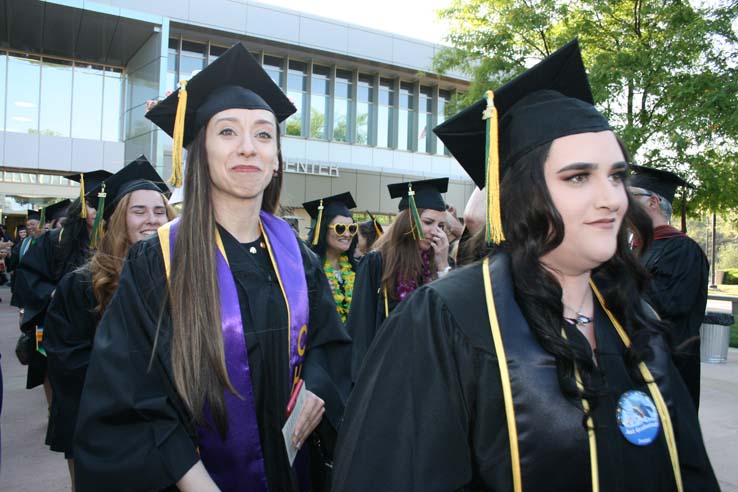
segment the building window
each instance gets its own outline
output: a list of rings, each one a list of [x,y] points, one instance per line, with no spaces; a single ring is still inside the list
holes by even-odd
[[[0,131],[5,131],[5,106],[6,84],[7,57],[5,52],[0,51]]]
[[[6,122],[6,130],[10,132],[31,133],[38,133],[39,94],[40,84],[40,58],[31,56],[23,57],[11,56],[8,59]]]
[[[440,90],[439,93],[438,102],[437,125],[443,123],[446,119],[446,113],[451,97],[450,91]],[[451,155],[445,147],[440,139],[436,139],[436,154],[441,155]]]
[[[178,77],[178,54],[180,41],[176,38],[169,38],[168,59],[168,66],[166,84],[166,89],[174,91],[177,87]]]
[[[428,153],[432,153],[433,132],[432,134],[433,122],[433,93],[434,91],[432,87],[420,87],[419,112],[419,122],[418,151]]]
[[[95,139],[99,140],[101,136],[102,118],[101,104],[103,97],[103,67],[95,65],[74,65],[72,114],[72,137],[77,138]]]
[[[337,69],[335,79],[335,89],[333,119],[333,140],[344,142],[350,141],[350,134],[351,130],[349,124],[352,120],[351,115],[351,104],[353,88],[353,73],[348,70]]]
[[[213,62],[218,58],[224,53],[226,52],[228,48],[215,45],[211,45],[210,47],[209,58],[208,64]]]
[[[284,62],[282,58],[277,57],[268,55],[264,55],[263,67],[264,69],[272,79],[280,88],[284,88],[284,71],[283,66]]]
[[[292,115],[287,119],[286,126],[286,135],[303,136],[308,132],[303,132],[303,111],[307,104],[307,66],[305,63],[291,60],[289,63],[287,79],[287,94],[297,109],[297,112]]]
[[[204,43],[199,43],[183,40],[179,60],[179,80],[189,80],[195,74],[203,69],[206,64],[206,59],[207,47]]]
[[[310,137],[318,139],[327,139],[327,116],[329,115],[330,89],[330,76],[331,68],[318,65],[313,65],[312,69],[310,109]]]
[[[68,61],[44,58],[41,67],[41,105],[39,130],[41,134],[65,137],[69,137],[71,132],[72,93],[73,81],[73,63]]]
[[[103,109],[102,140],[109,141],[121,141],[121,114],[123,83],[122,74],[121,70],[116,68],[106,68],[104,72]]]
[[[379,96],[377,136],[377,141],[376,145],[379,147],[386,147],[388,148],[392,146],[392,136],[394,128],[394,113],[396,104],[395,99],[395,81],[391,79],[385,79],[380,79]]]
[[[355,119],[356,133],[355,143],[365,145],[370,144],[370,130],[373,126],[374,122],[373,111],[375,102],[374,99],[374,76],[359,73],[358,78],[356,120]]]
[[[400,150],[415,150],[416,131],[415,127],[416,105],[414,90],[414,84],[409,82],[401,82],[399,96],[399,116],[398,127],[397,148]]]

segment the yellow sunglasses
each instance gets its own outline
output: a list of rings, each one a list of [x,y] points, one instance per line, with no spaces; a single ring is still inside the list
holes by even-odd
[[[358,224],[354,223],[346,224],[339,223],[337,224],[332,224],[327,226],[328,228],[333,229],[338,236],[342,236],[346,233],[347,229],[349,234],[352,237],[356,235],[358,231]]]

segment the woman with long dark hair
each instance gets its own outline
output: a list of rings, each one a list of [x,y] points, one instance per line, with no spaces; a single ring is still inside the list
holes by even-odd
[[[325,446],[338,426],[348,390],[349,339],[342,328],[318,257],[300,242],[288,223],[276,216],[284,171],[280,147],[279,123],[295,112],[295,107],[240,42],[148,112],[147,117],[173,137],[173,174],[175,187],[181,177],[181,145],[188,149],[181,218],[162,226],[155,237],[132,245],[119,278],[117,290],[98,325],[75,430],[75,476],[78,492],[104,490],[291,491],[326,488],[317,472],[326,471],[330,450]]]
[[[381,325],[394,307],[419,287],[444,275],[450,270],[448,259],[448,238],[445,232],[446,208],[442,195],[447,190],[448,178],[390,184],[388,188],[392,198],[400,198],[399,211],[387,233],[375,244],[375,250],[366,255],[359,266],[353,294],[352,307],[347,324],[347,329],[352,338],[352,380],[356,379],[365,355]]]
[[[355,208],[356,204],[350,192],[339,194],[303,203],[305,209],[315,222],[309,234],[309,242],[323,264],[323,269],[331,289],[338,313],[342,323],[346,322],[350,310],[355,280],[357,263],[354,257],[354,253],[357,243],[358,224],[354,222],[350,209]]]
[[[49,420],[47,443],[53,451],[63,452],[68,461],[74,490],[72,441],[80,399],[97,325],[116,289],[127,251],[135,243],[156,233],[157,228],[175,217],[174,209],[169,206],[166,197],[169,189],[146,159],[138,159],[105,181],[106,195],[104,210],[105,231],[94,254],[88,263],[64,276],[58,285],[47,311],[44,332],[44,345],[48,360],[48,376],[53,392],[53,400]]]
[[[488,257],[421,289],[395,310],[376,339],[349,402],[339,438],[333,490],[474,491],[564,490],[569,491],[719,491],[702,441],[698,421],[684,385],[671,362],[661,324],[641,298],[647,277],[627,245],[627,228],[636,205],[626,190],[628,159],[605,118],[595,109],[576,41],[434,130],[488,196],[487,239],[498,247]]]

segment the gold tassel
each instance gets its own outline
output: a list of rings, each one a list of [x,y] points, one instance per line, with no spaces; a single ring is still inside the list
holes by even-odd
[[[321,225],[324,206],[323,205],[323,201],[321,198],[318,208],[318,215],[314,229],[313,239],[312,244],[317,245],[319,241],[320,231]]]
[[[412,184],[410,182],[408,185],[408,193],[409,207],[411,215],[411,231],[415,240],[422,240],[425,238],[423,232],[420,218],[414,196],[415,196],[415,192],[412,188]]]
[[[381,225],[377,219],[369,212],[367,210],[367,213],[372,221],[375,231],[377,238],[381,237],[383,234],[383,229]]]
[[[487,204],[486,223],[486,236],[488,244],[499,244],[505,240],[502,225],[500,199],[500,178],[498,136],[498,117],[494,102],[494,96],[493,91],[486,91],[487,107],[483,113],[483,119],[487,120],[486,151],[486,200]]]
[[[103,227],[103,221],[104,209],[106,194],[105,189],[105,185],[103,182],[101,190],[98,194],[98,203],[95,220],[92,229],[92,236],[90,240],[90,248],[95,250],[104,232]]]
[[[175,122],[173,131],[172,164],[172,174],[169,181],[175,188],[181,187],[183,179],[182,162],[182,156],[183,142],[185,127],[185,117],[187,105],[187,89],[186,91],[187,80],[180,81],[180,88],[178,94],[178,103],[175,118]]]
[[[80,217],[86,220],[87,214],[85,197],[86,191],[85,193],[84,173],[80,173],[80,194],[81,210]]]

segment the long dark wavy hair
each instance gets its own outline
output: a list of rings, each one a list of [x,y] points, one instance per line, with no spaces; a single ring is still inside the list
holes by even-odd
[[[313,251],[323,260],[325,260],[327,248],[327,231],[331,221],[337,216],[344,216],[340,214],[334,214],[330,215],[324,215],[321,220],[321,224],[318,242],[315,246],[311,243],[314,236],[314,228],[311,228],[308,235],[308,244]],[[353,237],[348,250],[344,254],[348,255],[349,262],[350,262],[355,272],[356,269],[356,261],[354,258],[354,254],[358,240],[358,234]]]
[[[229,379],[226,366],[221,328],[220,301],[216,265],[216,219],[213,205],[206,142],[206,124],[188,147],[187,166],[184,183],[184,201],[173,255],[169,294],[172,324],[171,355],[173,375],[176,388],[196,424],[206,424],[204,416],[204,403],[209,404],[214,423],[222,437],[227,433],[227,414],[224,398],[225,391],[236,392]],[[281,153],[279,129],[275,132],[279,167],[263,194],[261,209],[272,214],[277,214],[282,185],[284,165]]]
[[[62,229],[61,238],[57,247],[52,268],[52,272],[57,282],[61,279],[70,261],[77,264],[74,266],[80,266],[90,257],[92,252],[89,249],[89,234],[87,228],[86,219],[81,217],[81,213],[83,204],[78,197],[69,205],[66,215],[61,222]]]
[[[592,380],[593,361],[584,348],[568,343],[562,336],[563,317],[562,290],[556,278],[539,260],[560,245],[564,238],[564,224],[551,199],[544,176],[544,165],[552,144],[548,143],[534,149],[519,159],[505,175],[500,187],[503,228],[506,239],[499,248],[509,253],[516,300],[541,346],[555,357],[560,387],[565,395],[586,397],[593,409],[604,389],[595,386]],[[648,344],[652,336],[663,332],[662,325],[647,314],[641,299],[649,276],[628,246],[628,228],[644,226],[644,212],[628,192],[626,182],[628,209],[617,237],[617,250],[612,258],[593,270],[592,278],[603,296],[607,306],[629,334],[632,344],[626,355],[626,362],[632,377],[642,382],[637,366],[640,361],[648,361],[654,356]],[[575,382],[575,364],[582,376],[585,390],[580,393]],[[651,242],[651,231],[647,228],[638,232],[645,242]],[[624,156],[629,160],[628,155],[621,143]]]

